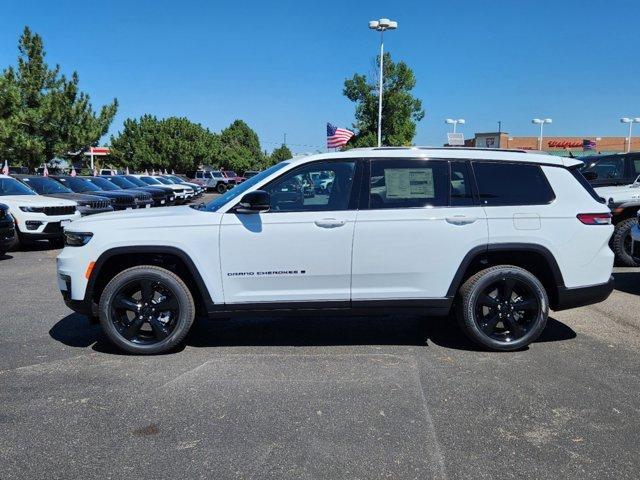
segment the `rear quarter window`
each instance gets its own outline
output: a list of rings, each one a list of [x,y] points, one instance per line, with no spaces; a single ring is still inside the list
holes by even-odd
[[[573,176],[582,186],[589,194],[593,198],[597,201],[604,204],[606,203],[606,200],[598,195],[591,184],[586,179],[581,172],[579,165],[568,169]]]
[[[484,162],[478,161],[472,163],[476,179],[481,204],[487,206],[525,205],[546,205],[555,199],[555,195],[540,166],[528,164],[496,162]]]

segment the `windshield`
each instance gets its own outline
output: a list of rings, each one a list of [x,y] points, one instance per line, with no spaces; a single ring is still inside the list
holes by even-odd
[[[169,176],[164,178],[168,178],[171,182],[172,181],[176,183],[184,183],[184,180],[176,176]]]
[[[162,184],[152,177],[140,177],[141,180],[145,183],[149,185],[162,185]]]
[[[73,191],[77,193],[81,193],[89,191],[94,192],[102,190],[83,178],[73,177],[65,177],[57,179]]]
[[[254,186],[270,175],[286,166],[290,162],[281,162],[263,171],[247,180],[206,204],[204,210],[212,212],[217,211],[220,207],[249,190]]]
[[[38,193],[43,195],[61,193],[72,193],[72,190],[64,186],[58,182],[50,178],[44,177],[28,177],[21,180]]]
[[[88,179],[88,181],[97,186],[103,190],[108,191],[115,191],[120,190],[120,187],[103,178],[97,177],[93,177]]]
[[[106,179],[108,181],[124,189],[134,188],[138,187],[137,186],[125,178],[114,176]]]
[[[210,171],[209,174],[212,178],[223,178],[223,176],[221,172],[219,171]]]
[[[163,177],[155,177],[156,180],[163,184],[167,185],[171,185],[174,183]]]
[[[124,178],[136,186],[140,186],[144,187],[148,186],[146,183],[135,177],[131,176],[120,177],[123,178]]]
[[[37,195],[34,191],[18,181],[12,178],[0,178],[0,196],[17,195]]]

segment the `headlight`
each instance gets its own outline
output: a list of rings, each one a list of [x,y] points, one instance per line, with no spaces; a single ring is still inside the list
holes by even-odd
[[[86,232],[74,232],[64,231],[64,240],[65,246],[73,246],[73,247],[86,245],[91,239],[94,233]]]
[[[44,207],[38,207],[20,206],[19,209],[24,212],[35,213],[41,213],[44,211]]]

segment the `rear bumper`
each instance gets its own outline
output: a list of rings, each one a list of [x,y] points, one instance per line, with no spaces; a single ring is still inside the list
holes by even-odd
[[[556,311],[579,307],[593,304],[601,302],[607,299],[613,290],[614,286],[614,279],[612,275],[607,283],[600,284],[584,287],[572,288],[560,287],[558,290],[557,301],[555,305],[552,305],[552,309]]]

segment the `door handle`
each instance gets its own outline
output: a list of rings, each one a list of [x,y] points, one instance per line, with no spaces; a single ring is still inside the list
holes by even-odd
[[[465,225],[474,223],[477,219],[476,217],[471,217],[464,215],[455,215],[450,217],[446,217],[446,221],[451,224],[456,225]]]
[[[316,226],[323,228],[335,228],[339,227],[344,226],[346,222],[343,220],[339,220],[331,218],[327,218],[325,219],[321,219],[314,222]]]

